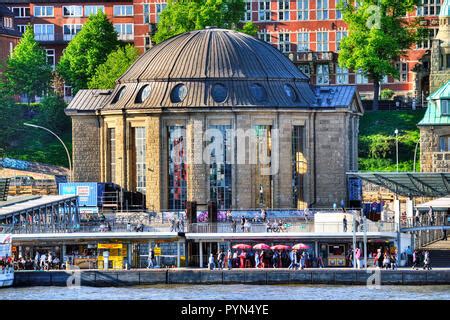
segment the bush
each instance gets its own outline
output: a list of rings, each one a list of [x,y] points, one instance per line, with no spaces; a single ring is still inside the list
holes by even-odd
[[[383,89],[382,91],[381,89],[380,98],[383,100],[390,100],[394,97],[395,93],[393,90],[389,89]]]

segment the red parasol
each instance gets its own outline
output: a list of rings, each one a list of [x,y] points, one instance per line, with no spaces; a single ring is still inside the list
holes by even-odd
[[[307,245],[302,243],[299,243],[295,245],[291,248],[293,249],[298,250],[306,250],[311,248],[311,247]]]
[[[286,245],[276,245],[271,247],[269,247],[273,250],[290,250],[291,248],[290,246]]]
[[[260,243],[255,245],[254,244],[253,249],[258,250],[269,250],[272,248],[268,245],[263,243]]]
[[[252,246],[251,245],[243,244],[237,244],[232,247],[234,249],[247,250],[252,248]]]

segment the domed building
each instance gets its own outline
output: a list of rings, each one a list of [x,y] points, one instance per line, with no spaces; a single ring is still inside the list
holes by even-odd
[[[359,96],[354,86],[312,86],[305,75],[287,58],[271,45],[247,35],[235,31],[212,28],[185,33],[174,37],[154,47],[141,56],[118,80],[114,90],[80,90],[66,110],[73,122],[73,146],[74,180],[113,182],[131,191],[141,192],[146,195],[147,208],[151,210],[173,210],[184,209],[187,201],[195,201],[199,204],[215,201],[219,209],[280,208],[302,208],[306,206],[327,206],[347,199],[347,171],[357,170],[358,138],[359,118],[363,112]]]

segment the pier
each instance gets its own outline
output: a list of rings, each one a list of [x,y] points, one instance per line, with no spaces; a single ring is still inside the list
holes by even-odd
[[[112,271],[87,270],[83,271],[20,271],[15,273],[14,287],[43,286],[65,286],[72,280],[74,285],[101,287],[131,286],[146,285],[169,284],[262,284],[266,285],[283,284],[293,284],[316,285],[324,284],[331,285],[367,285],[369,280],[369,285],[450,285],[450,269],[440,269],[428,271],[404,269],[396,270],[382,270],[370,269],[366,270],[344,269],[311,269],[299,270],[277,269],[241,269],[223,270],[183,269],[158,269],[148,270],[144,269]],[[379,282],[374,280],[379,278]]]

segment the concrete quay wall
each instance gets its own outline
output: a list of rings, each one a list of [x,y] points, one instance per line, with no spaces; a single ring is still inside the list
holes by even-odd
[[[340,285],[366,285],[369,279],[370,283],[384,285],[427,285],[450,284],[450,270],[417,271],[413,270],[385,270],[375,273],[375,270],[332,270],[307,270],[295,271],[283,269],[275,270],[216,270],[212,271],[196,269],[165,269],[163,270],[96,271],[49,271],[45,272],[27,271],[20,271],[15,273],[14,286],[20,287],[37,286],[61,286],[74,285],[102,287],[113,286],[129,286],[163,284],[262,284],[266,285],[277,284],[317,284]]]

